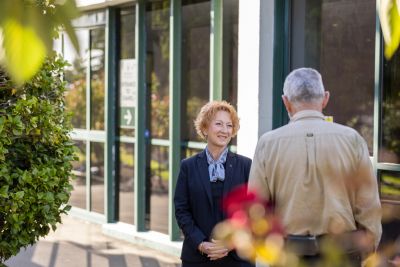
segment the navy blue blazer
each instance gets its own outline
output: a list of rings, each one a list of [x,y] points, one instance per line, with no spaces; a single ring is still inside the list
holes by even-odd
[[[188,262],[204,262],[209,260],[197,250],[201,241],[211,241],[211,233],[216,223],[212,217],[213,211],[213,205],[206,153],[204,149],[203,151],[189,158],[185,159],[181,162],[180,171],[176,185],[174,198],[175,210],[175,216],[178,224],[184,235],[183,248],[182,246],[181,260]],[[234,188],[243,184],[247,184],[251,165],[251,159],[228,151],[225,167],[225,178],[223,191],[223,195],[225,195]],[[234,252],[228,254],[238,260],[240,260]]]

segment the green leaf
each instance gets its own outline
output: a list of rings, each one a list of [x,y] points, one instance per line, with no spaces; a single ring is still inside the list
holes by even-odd
[[[18,214],[15,213],[11,215],[11,216],[14,221],[18,221],[18,216],[19,218]]]
[[[54,197],[53,193],[49,192],[48,191],[45,195],[45,200],[49,202],[50,202],[54,201]]]
[[[22,199],[24,197],[25,193],[24,191],[19,191],[15,194],[17,199]]]
[[[9,186],[7,185],[5,185],[1,187],[0,190],[0,196],[6,198],[8,198],[8,194]]]
[[[33,28],[29,26],[24,26],[14,19],[8,19],[3,24],[3,39],[4,57],[5,65],[9,74],[17,84],[21,84],[34,76],[41,66],[44,61],[46,53],[46,49],[45,45],[41,39],[39,39]]]
[[[20,136],[22,133],[22,131],[17,129],[13,129],[12,132],[15,136]]]
[[[4,117],[0,117],[0,134],[3,130],[5,122],[5,118]]]
[[[57,198],[61,200],[62,202],[66,202],[68,200],[69,196],[65,193],[58,193],[57,196]]]
[[[67,205],[64,207],[64,211],[66,211],[66,212],[71,210],[72,206],[71,205]]]

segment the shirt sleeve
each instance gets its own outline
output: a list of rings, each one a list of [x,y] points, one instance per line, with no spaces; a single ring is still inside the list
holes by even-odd
[[[187,180],[188,178],[187,172],[187,168],[186,164],[182,163],[176,185],[174,197],[175,211],[175,216],[178,224],[183,233],[188,239],[194,249],[197,249],[201,242],[207,239],[203,232],[199,228],[196,224],[193,218],[189,201],[189,192]]]
[[[266,174],[266,167],[265,169],[266,161],[265,146],[265,142],[262,137],[258,142],[256,148],[252,163],[250,170],[248,188],[249,191],[255,192],[265,199],[265,200],[270,201],[271,199],[271,193],[270,189],[268,185],[268,178]]]
[[[381,221],[382,213],[377,180],[374,173],[371,161],[370,161],[368,149],[366,143],[360,136],[358,144],[359,148],[359,165],[356,173],[354,186],[356,191],[355,196],[354,218],[360,228],[367,230],[373,236],[375,249],[376,250],[380,241],[382,233],[382,226]]]

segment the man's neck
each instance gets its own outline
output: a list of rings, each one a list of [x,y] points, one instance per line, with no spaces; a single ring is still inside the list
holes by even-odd
[[[322,113],[322,107],[321,105],[311,104],[300,104],[302,105],[294,106],[292,107],[292,111],[290,115],[290,117],[292,117],[297,113],[301,111],[310,110],[317,111]]]

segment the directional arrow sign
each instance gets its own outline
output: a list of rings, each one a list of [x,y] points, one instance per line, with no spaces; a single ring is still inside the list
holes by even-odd
[[[130,125],[132,120],[132,115],[130,110],[128,109],[127,108],[126,113],[124,116],[124,120],[126,120],[127,125]]]
[[[131,107],[121,107],[120,110],[120,127],[122,128],[133,129],[134,127],[134,122],[135,108]]]
[[[137,73],[136,59],[120,59],[120,85],[119,96],[120,104],[119,102],[120,110],[120,127],[130,129],[134,128],[135,121],[134,117],[135,115],[135,111],[137,91],[137,81],[136,77]]]

